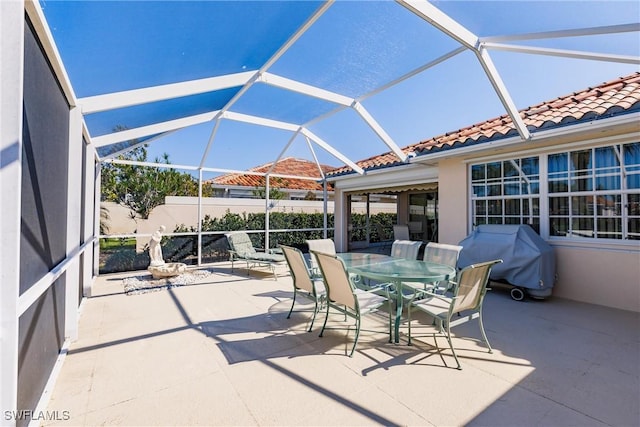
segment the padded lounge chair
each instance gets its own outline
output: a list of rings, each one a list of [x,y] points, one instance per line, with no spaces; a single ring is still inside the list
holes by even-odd
[[[455,289],[453,298],[428,292],[423,292],[424,299],[412,302],[409,306],[408,313],[408,341],[410,346],[412,337],[411,320],[411,312],[417,309],[422,311],[434,318],[438,331],[427,334],[434,337],[436,347],[440,353],[436,337],[441,336],[447,339],[457,365],[457,370],[462,368],[455,352],[451,336],[451,328],[465,322],[478,318],[482,337],[491,354],[492,349],[487,338],[483,325],[482,308],[492,266],[498,263],[502,263],[502,259],[469,265],[460,272],[458,282]]]
[[[268,267],[271,271],[277,281],[277,277],[275,269],[276,265],[286,262],[284,255],[267,252],[258,252],[246,232],[238,231],[225,234],[227,238],[230,248],[229,252],[233,270],[235,261],[245,261],[247,265],[248,275],[253,267]]]
[[[294,294],[291,308],[286,318],[290,318],[292,312],[295,304],[297,295],[299,291],[304,292],[315,304],[311,320],[308,331],[311,332],[315,318],[318,312],[322,307],[324,303],[326,295],[326,290],[322,278],[318,276],[314,276],[308,266],[301,251],[297,248],[280,245],[289,267],[293,282]]]

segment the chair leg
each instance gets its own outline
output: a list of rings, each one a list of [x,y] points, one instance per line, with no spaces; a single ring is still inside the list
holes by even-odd
[[[411,304],[409,304],[408,307],[408,344],[406,345],[412,345],[411,336]]]
[[[389,304],[389,343],[391,343],[393,341],[392,336],[392,320],[391,307]]]
[[[352,357],[356,347],[358,341],[360,330],[360,314],[358,313],[356,317],[356,333],[354,343],[351,351],[349,355],[349,357]]]
[[[311,322],[309,327],[308,332],[311,332],[317,313],[319,310],[318,304],[318,300],[316,297],[314,300],[315,303],[313,315],[312,314]]]
[[[482,336],[489,350],[489,353],[493,353],[492,348],[489,342],[484,329],[483,322],[482,310],[480,310],[479,315],[479,324]]]
[[[319,337],[322,337],[326,326],[329,315],[330,304],[327,301],[327,307],[325,319],[323,325],[323,326],[319,335]]]
[[[295,303],[297,293],[297,289],[295,287],[294,289],[294,293],[292,301],[292,304],[289,312],[287,316],[287,319],[289,319],[293,310]]]
[[[462,369],[461,365],[457,357],[452,341],[450,333],[450,327],[449,322],[447,322],[446,327],[446,337],[453,354],[455,360],[457,364],[457,369],[460,370]]]

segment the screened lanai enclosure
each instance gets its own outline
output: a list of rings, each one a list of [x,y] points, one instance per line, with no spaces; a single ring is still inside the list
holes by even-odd
[[[307,238],[332,237],[340,251],[387,244],[394,223],[410,224],[413,239],[427,241],[447,240],[453,226],[469,232],[468,220],[442,228],[438,221],[439,204],[452,201],[438,190],[444,187],[439,161],[446,161],[446,147],[430,162],[426,152],[413,151],[416,143],[495,117],[502,117],[506,137],[525,143],[536,142],[538,127],[525,124],[524,108],[640,70],[638,2],[382,1],[7,1],[0,2],[2,124],[0,153],[2,362],[0,408],[33,410],[42,404],[59,355],[77,335],[78,308],[100,272],[144,269],[148,263],[145,244],[159,225],[167,226],[163,247],[171,260],[200,265],[226,258],[225,231],[248,229],[257,246],[272,248],[280,244],[300,244]],[[410,170],[392,185],[379,179],[391,165]],[[313,165],[303,172],[298,167],[277,167],[290,157]],[[238,177],[232,184],[218,184],[229,176]]]

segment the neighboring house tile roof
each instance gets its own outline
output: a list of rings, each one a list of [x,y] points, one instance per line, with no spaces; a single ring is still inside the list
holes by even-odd
[[[635,73],[628,76],[620,78],[536,105],[520,111],[521,116],[528,129],[533,132],[540,130],[604,118],[640,110],[640,73]],[[419,156],[443,150],[462,147],[518,135],[510,117],[505,115],[476,124],[405,147],[401,150],[406,154],[413,152]],[[403,164],[391,151],[356,162],[356,164],[366,170],[376,169]],[[350,167],[344,166],[331,171],[328,175],[337,176],[354,172]]]
[[[277,162],[272,172],[276,174],[311,177],[319,177],[320,173],[315,162],[291,157],[287,157]],[[224,186],[265,187],[265,180],[264,176],[233,174],[225,174],[207,181],[217,187]],[[309,180],[286,178],[272,177],[269,185],[273,188],[295,190],[323,191],[321,183]],[[271,169],[273,163],[269,163],[249,169],[252,172],[260,172],[265,173]],[[336,167],[325,165],[319,165],[325,174]],[[330,185],[327,188],[332,189]]]

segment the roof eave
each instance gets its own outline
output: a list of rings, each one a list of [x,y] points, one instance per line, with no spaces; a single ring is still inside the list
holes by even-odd
[[[520,136],[504,137],[485,141],[468,146],[454,147],[433,152],[428,151],[419,154],[410,160],[411,164],[420,163],[431,163],[446,158],[474,155],[501,148],[513,147],[524,144],[533,145],[568,136],[582,137],[590,135],[597,137],[601,133],[612,128],[622,127],[629,128],[629,133],[640,131],[640,110],[607,118],[601,118],[585,122],[551,128],[532,133],[532,138],[524,141]]]

